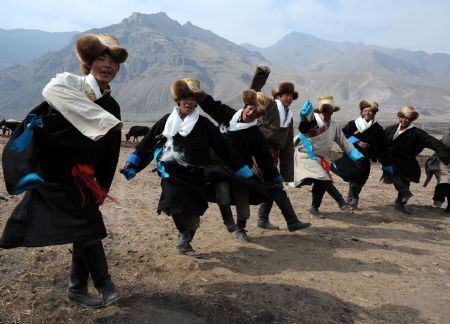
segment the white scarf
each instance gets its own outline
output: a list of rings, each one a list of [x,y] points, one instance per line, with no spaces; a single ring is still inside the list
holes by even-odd
[[[362,117],[361,116],[356,119],[355,120],[355,124],[359,132],[362,133],[369,128],[375,123],[374,119],[373,119],[368,122]]]
[[[324,122],[318,113],[314,113],[314,116],[317,123],[317,128],[320,128],[324,126],[325,124]]]
[[[88,74],[85,78],[86,83],[87,83],[94,93],[97,99],[101,98],[103,96],[100,90],[100,88],[96,80],[92,74]]]
[[[241,117],[243,110],[244,109],[241,109],[237,111],[236,112],[231,119],[229,123],[229,127],[228,130],[232,132],[235,131],[237,131],[247,129],[258,124],[256,118],[254,121],[247,123],[243,122],[239,122],[239,120]]]
[[[395,139],[400,135],[404,133],[405,131],[414,127],[416,126],[412,123],[407,127],[407,128],[402,131],[400,131],[400,124],[399,124],[396,132],[393,137],[393,139]]]
[[[191,114],[187,116],[183,119],[180,116],[179,111],[179,107],[175,106],[172,112],[169,116],[165,124],[164,129],[162,133],[166,138],[170,138],[176,135],[177,133],[184,137],[190,134],[192,130],[197,122],[199,117],[199,109],[197,106]]]
[[[293,117],[292,112],[289,108],[286,115],[286,109],[279,99],[276,99],[275,102],[276,102],[279,114],[280,122],[280,127],[283,128],[287,128],[289,125]]]

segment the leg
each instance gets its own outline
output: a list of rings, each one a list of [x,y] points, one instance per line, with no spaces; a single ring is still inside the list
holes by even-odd
[[[232,187],[236,202],[237,222],[238,229],[235,233],[236,237],[241,241],[248,242],[249,240],[247,233],[245,229],[246,223],[250,215],[249,198],[249,194],[248,189],[238,184],[232,183]]]
[[[353,182],[350,182],[349,184],[349,188],[347,202],[350,208],[354,209],[355,207],[356,209],[359,201],[359,195],[362,189],[362,186],[360,186],[357,184]]]
[[[347,209],[349,207],[348,206],[344,199],[342,195],[337,189],[331,181],[322,181],[322,185],[323,185],[326,191],[338,204],[340,209],[343,210]]]
[[[219,207],[223,222],[229,233],[233,232],[237,230],[237,226],[233,218],[232,211],[230,205],[230,185],[227,181],[222,181],[215,184],[216,196],[216,200]]]
[[[319,212],[319,208],[321,204],[325,192],[325,188],[321,180],[313,180],[312,197],[312,202],[311,206],[308,210],[311,216],[313,216],[321,218],[325,218],[325,216]]]
[[[411,214],[411,212],[406,210],[405,206],[410,197],[412,197],[412,194],[409,189],[410,183],[410,182],[397,176],[394,173],[394,175],[390,177],[392,178],[394,186],[398,193],[397,198],[395,201],[395,209],[403,213],[407,214]]]
[[[103,303],[101,299],[93,297],[88,293],[88,286],[89,270],[83,256],[83,248],[84,242],[77,242],[73,244],[73,251],[71,252],[72,258],[72,263],[69,283],[67,291],[67,298],[70,303],[80,304],[81,305],[92,308],[99,308],[103,306]]]
[[[276,230],[280,229],[279,228],[278,226],[274,225],[269,222],[269,215],[273,205],[273,199],[269,197],[269,199],[265,202],[261,204],[259,208],[258,213],[257,227],[265,229]]]
[[[200,220],[200,216],[196,215],[188,215],[181,213],[177,214],[173,214],[172,217],[176,226],[179,232],[177,241],[176,246],[177,250],[182,254],[198,258],[202,257],[201,253],[196,252],[191,245],[192,240],[199,226]]]
[[[446,184],[447,186],[450,184],[441,183],[436,185],[433,198],[433,205],[436,207],[441,207],[444,202],[447,195],[447,191]]]
[[[275,202],[281,211],[286,221],[289,231],[294,231],[308,227],[312,224],[308,223],[304,223],[299,221],[297,216],[292,206],[291,202],[286,193],[284,189],[278,188],[272,188],[269,192],[270,196]]]
[[[87,242],[83,247],[83,253],[85,261],[97,290],[99,291],[103,306],[106,306],[117,301],[120,298],[118,292],[111,279],[111,277],[108,271],[108,267],[105,252],[101,240]]]

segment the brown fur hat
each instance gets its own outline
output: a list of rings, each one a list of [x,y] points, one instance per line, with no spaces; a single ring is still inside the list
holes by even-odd
[[[415,111],[414,107],[412,106],[404,106],[400,108],[400,110],[397,115],[399,117],[404,117],[412,121],[416,120],[419,116],[419,113]]]
[[[241,98],[244,105],[244,107],[248,105],[250,105],[257,106],[258,102],[257,101],[257,96],[256,91],[255,91],[252,89],[245,89],[247,90],[243,90],[241,94]]]
[[[317,107],[319,108],[314,109],[314,112],[319,113],[331,113],[336,112],[340,110],[340,107],[334,105],[334,100],[333,96],[322,96],[318,98],[318,103]]]
[[[82,73],[89,74],[91,64],[96,58],[105,53],[109,54],[114,61],[119,64],[124,63],[128,56],[127,50],[121,47],[116,37],[110,34],[101,33],[96,35],[92,34],[84,34],[79,37],[76,43],[76,55],[80,62],[80,69]]]
[[[200,89],[200,81],[196,79],[190,78],[185,78],[183,79],[174,81],[171,87],[171,93],[173,98],[176,102],[182,99],[185,99],[192,96],[199,102],[203,100],[206,95],[204,91]]]
[[[272,96],[275,98],[280,95],[285,94],[292,94],[293,96],[293,100],[296,100],[298,97],[298,92],[294,90],[294,84],[290,82],[286,81],[281,83],[278,86],[272,90]]]
[[[374,113],[377,113],[379,109],[378,108],[378,103],[374,101],[369,101],[362,100],[359,104],[360,111],[362,112],[362,110],[366,108],[370,108]]]

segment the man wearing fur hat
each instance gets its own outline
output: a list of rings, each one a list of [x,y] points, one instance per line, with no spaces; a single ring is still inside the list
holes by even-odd
[[[238,177],[249,178],[254,175],[240,157],[229,145],[218,129],[205,117],[200,115],[200,111],[197,105],[197,101],[202,99],[205,94],[200,88],[200,81],[190,78],[174,81],[171,87],[172,97],[177,104],[171,113],[161,118],[137,146],[135,152],[129,156],[121,172],[129,179],[149,164],[154,157],[157,166],[157,170],[161,178],[161,184],[162,190],[157,210],[171,216],[179,233],[176,247],[180,253],[194,257],[201,257],[200,253],[194,251],[191,242],[200,224],[200,217],[208,207],[206,192],[206,181],[204,173],[204,167],[210,164],[210,149],[211,147]]]
[[[415,127],[413,122],[419,117],[419,113],[411,106],[403,106],[398,113],[399,123],[386,128],[385,132],[387,139],[388,149],[391,156],[394,173],[389,177],[398,193],[397,199],[395,201],[395,209],[406,214],[410,214],[410,211],[406,210],[405,206],[407,202],[412,196],[410,189],[410,181],[418,183],[420,179],[421,171],[420,167],[416,158],[425,147],[434,150],[442,162],[447,166],[450,161],[450,149],[446,147],[443,143],[419,128]]]
[[[292,206],[290,201],[282,187],[282,183],[283,179],[276,168],[269,146],[263,134],[257,125],[257,119],[266,108],[258,103],[257,94],[253,89],[246,89],[242,93],[243,108],[238,111],[214,99],[208,94],[200,104],[201,108],[207,113],[220,125],[230,145],[234,147],[243,158],[245,162],[249,167],[253,167],[253,160],[255,160],[265,182],[270,185],[269,192],[269,197],[275,201],[282,211],[287,223],[289,232],[309,227],[311,223],[303,223],[299,221]],[[237,229],[235,232],[237,238],[243,241],[248,241],[245,228],[247,220],[250,216],[249,199],[249,192],[247,188],[235,182],[230,182],[235,196],[237,216]],[[230,204],[219,205],[224,223],[234,225]]]
[[[293,143],[293,123],[292,112],[289,108],[293,101],[298,98],[298,93],[294,88],[294,84],[287,81],[281,83],[272,90],[273,101],[264,95],[261,91],[270,73],[270,68],[266,66],[257,66],[251,86],[258,94],[258,100],[263,101],[266,107],[265,112],[258,120],[258,124],[268,143],[276,165],[279,165],[280,173],[284,181],[288,182],[293,181],[294,169],[294,162],[293,158],[294,154]],[[269,222],[269,215],[274,201],[271,199],[259,206],[257,226],[260,228],[269,229],[279,229],[279,227]]]
[[[342,196],[332,182],[330,173],[331,165],[331,151],[333,143],[337,143],[344,153],[353,161],[359,161],[365,157],[345,138],[345,136],[342,131],[331,118],[334,112],[340,110],[340,107],[334,105],[334,101],[332,96],[319,97],[317,108],[313,110],[312,105],[308,99],[300,110],[299,136],[295,139],[295,145],[294,161],[295,166],[294,173],[294,183],[296,187],[300,187],[304,185],[313,185],[312,192],[312,201],[311,206],[308,210],[311,215],[321,218],[325,216],[318,211],[325,193],[327,191],[338,204],[340,209],[344,210],[348,208],[347,204]]]
[[[347,202],[351,209],[357,208],[359,200],[359,195],[370,174],[370,159],[374,162],[379,161],[383,166],[384,172],[393,172],[388,150],[387,149],[387,143],[383,128],[374,118],[379,108],[377,102],[364,100],[359,103],[360,116],[354,120],[349,121],[342,130],[347,139],[367,158],[367,162],[364,168],[356,168],[345,155],[341,160],[343,165],[342,170],[348,167],[352,169],[349,173],[356,174],[355,179],[349,179],[349,188]],[[339,160],[334,163],[339,165]]]
[[[27,192],[12,214],[6,225],[0,244],[4,248],[23,246],[31,247],[73,243],[72,264],[67,295],[69,302],[95,308],[108,305],[118,300],[119,296],[110,276],[103,246],[101,241],[107,234],[99,207],[107,196],[115,171],[119,155],[121,136],[120,106],[111,95],[109,83],[114,79],[119,69],[119,65],[127,59],[128,53],[111,34],[86,34],[79,37],[76,43],[76,53],[80,63],[81,71],[87,76],[80,76],[69,73],[58,74],[44,87],[43,94],[46,101],[39,106],[37,118],[41,120],[41,127],[34,130],[34,138],[38,151],[38,173],[43,178],[43,183]],[[88,280],[90,275],[101,298],[92,297],[88,292]]]

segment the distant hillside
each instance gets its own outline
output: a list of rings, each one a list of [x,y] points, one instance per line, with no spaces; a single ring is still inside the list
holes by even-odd
[[[114,96],[121,104],[123,118],[127,120],[150,121],[170,111],[175,104],[170,96],[170,85],[176,79],[189,76],[198,78],[207,92],[236,108],[241,108],[240,92],[249,86],[254,69],[259,64],[269,64],[273,70],[263,91],[270,96],[271,89],[279,82],[289,80],[294,83],[299,93],[299,98],[293,105],[295,118],[304,99],[310,98],[314,104],[320,95],[333,95],[337,104],[343,109],[335,115],[337,120],[347,120],[358,114],[358,102],[363,99],[377,100],[380,104],[379,119],[394,120],[400,105],[409,104],[416,106],[423,120],[450,120],[450,56],[442,54],[429,55],[423,52],[413,52],[399,49],[395,50],[360,44],[325,41],[306,34],[292,33],[283,38],[273,46],[263,49],[248,44],[239,46],[209,31],[196,26],[189,22],[183,25],[168,17],[165,13],[147,14],[135,13],[117,24],[87,31],[94,33],[106,32],[115,34],[129,52],[129,59],[121,67],[118,75],[112,86]],[[46,53],[30,63],[3,69],[0,74],[0,118],[22,118],[28,111],[42,100],[41,93],[43,87],[55,74],[65,71],[79,73],[79,64],[74,53],[74,36],[65,47],[57,51]]]
[[[20,64],[26,64],[46,53],[50,51],[56,51],[61,49],[68,44],[71,39],[80,32],[46,32],[37,30],[17,29],[10,30],[0,29],[0,43],[3,44],[0,53],[0,69]]]

